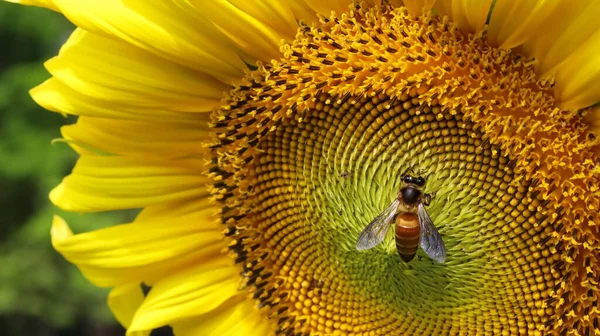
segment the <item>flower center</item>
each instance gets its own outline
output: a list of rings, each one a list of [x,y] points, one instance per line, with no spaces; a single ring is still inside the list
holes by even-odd
[[[427,16],[410,17],[403,8],[365,9],[358,7],[342,16],[324,20],[316,27],[301,27],[295,42],[282,47],[284,57],[249,73],[244,84],[230,92],[227,104],[214,115],[217,134],[212,172],[215,181],[213,193],[223,204],[222,215],[235,257],[242,266],[245,283],[282,333],[448,334],[452,333],[531,334],[554,328],[555,320],[573,308],[563,287],[569,251],[556,235],[564,229],[565,211],[551,196],[563,171],[550,167],[538,151],[555,145],[551,136],[536,129],[555,124],[575,125],[569,130],[585,139],[578,127],[578,115],[554,108],[550,83],[536,80],[531,64],[518,56],[489,47],[482,36],[465,36],[443,18]],[[401,174],[410,168],[428,180],[423,191],[436,195],[427,209],[447,248],[447,262],[437,265],[420,250],[414,260],[405,264],[396,252],[392,236],[370,251],[357,251],[355,245],[360,231],[393,200],[401,185]],[[541,170],[551,177],[542,179],[535,174]],[[555,305],[562,294],[563,304]]]

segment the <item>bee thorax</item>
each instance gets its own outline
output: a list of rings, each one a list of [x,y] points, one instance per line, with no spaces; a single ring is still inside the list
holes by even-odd
[[[418,202],[421,195],[421,191],[419,189],[409,186],[407,187],[402,188],[400,192],[402,197],[402,201],[407,205],[414,205]]]

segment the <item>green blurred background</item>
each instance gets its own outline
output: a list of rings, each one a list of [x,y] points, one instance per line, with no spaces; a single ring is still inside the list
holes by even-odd
[[[51,144],[52,139],[60,138],[60,125],[76,122],[74,117],[65,118],[58,114],[45,111],[36,105],[28,95],[28,90],[50,77],[43,66],[43,61],[55,55],[74,27],[59,14],[44,9],[21,6],[0,1],[0,232],[0,335],[95,335],[123,335],[125,331],[117,325],[106,305],[107,290],[94,287],[85,280],[77,268],[70,264],[52,249],[49,233],[53,214],[58,213],[67,220],[76,233],[131,220],[131,213],[118,213],[90,215],[66,214],[53,207],[48,200],[48,193],[71,170],[76,159],[75,153],[64,143]]]

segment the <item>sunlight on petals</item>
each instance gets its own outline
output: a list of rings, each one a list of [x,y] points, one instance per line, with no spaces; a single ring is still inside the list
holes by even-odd
[[[564,1],[563,0],[534,37],[533,37],[523,45],[526,51],[536,58],[536,70],[540,76],[547,76],[555,74],[557,69],[567,60],[573,55],[576,55],[579,49],[590,43],[590,39],[600,27],[600,22],[597,18],[600,11],[600,2],[596,1]]]
[[[597,32],[588,43],[579,48],[577,52],[561,65],[556,74],[556,95],[559,105],[564,108],[571,109],[580,109],[594,104],[600,101],[600,57],[600,32]]]
[[[149,330],[211,312],[233,296],[237,295],[240,285],[239,273],[241,268],[233,265],[230,259],[230,266],[216,267],[203,264],[199,264],[173,274],[168,274],[154,285],[135,315],[127,334],[138,331]]]
[[[154,120],[158,121],[169,120],[188,121],[193,122],[196,120],[206,118],[200,113],[177,112],[140,106],[124,105],[120,105],[113,102],[103,101],[86,96],[72,89],[60,81],[56,78],[51,78],[29,91],[36,103],[48,110],[59,113],[66,116],[68,114],[83,116],[89,116],[102,118],[125,119],[148,120]]]
[[[207,177],[197,173],[202,170],[205,163],[201,160],[170,160],[130,158],[113,156],[84,156],[79,159],[71,175],[67,176],[50,194],[51,201],[61,208],[68,211],[85,212],[140,208],[165,202],[171,202],[179,200],[195,200],[208,196],[207,183]]]
[[[278,32],[284,36],[292,38],[295,36],[298,26],[292,10],[289,1],[273,0],[266,0],[250,2],[243,0],[229,0],[229,2],[250,16],[255,18],[264,24],[271,27],[274,31]]]
[[[200,16],[198,12],[187,0],[155,0],[151,2],[140,0],[124,1],[120,0],[86,1],[60,0],[27,1],[27,4],[46,7],[59,11],[77,26],[91,32],[117,38],[180,64],[191,67],[213,76],[228,84],[238,79],[246,68],[236,49],[225,35],[220,32],[218,28]]]
[[[172,62],[126,43],[77,29],[73,34],[57,56],[46,62],[45,66],[52,75],[75,91],[92,98],[114,104],[139,106],[144,108],[165,109],[176,111],[192,112],[209,111],[219,106],[223,93],[229,87],[210,76]]]
[[[520,45],[529,39],[539,34],[538,30],[545,22],[559,4],[561,0],[545,0],[543,1],[497,1],[491,16],[488,31],[488,37],[491,44],[506,49],[513,48]]]
[[[284,32],[279,32],[274,30],[262,22],[241,10],[228,1],[221,0],[213,1],[200,1],[196,0],[191,2],[196,8],[197,12],[221,30],[221,32],[237,45],[239,49],[253,57],[253,60],[245,60],[251,64],[256,60],[267,61],[281,57],[279,49],[280,42],[283,37],[289,40],[293,38],[295,30],[288,29]]]
[[[239,294],[224,303],[214,310],[204,315],[172,324],[175,335],[182,336],[227,336],[250,335],[268,335],[273,331],[269,321],[262,317],[262,314],[256,306],[253,300],[249,300],[245,294]]]
[[[186,216],[204,211],[212,208],[213,214],[207,213],[207,215],[216,216],[221,210],[211,198],[203,198],[190,202],[186,201],[163,203],[147,207],[141,210],[135,219],[133,223],[140,221],[152,221],[158,218],[170,218]],[[219,225],[219,229],[223,229],[223,227]]]
[[[140,120],[119,120],[81,116],[75,124],[61,127],[61,134],[71,146],[81,154],[89,155],[98,150],[102,152],[134,157],[164,158],[169,159],[192,157],[199,158],[208,158],[208,148],[201,144],[209,139],[208,124],[211,114],[205,113],[206,120],[197,123],[181,122],[174,121],[156,122]]]
[[[102,287],[118,286],[134,282],[151,284],[166,274],[178,269],[191,266],[199,263],[218,267],[231,264],[231,260],[220,253],[227,245],[220,239],[222,228],[217,225],[217,220],[213,207],[201,211],[174,218],[154,218],[150,220],[136,221],[130,224],[123,224],[72,236],[66,222],[58,217],[53,221],[52,236],[53,246],[68,260],[78,266],[86,277],[93,283]]]

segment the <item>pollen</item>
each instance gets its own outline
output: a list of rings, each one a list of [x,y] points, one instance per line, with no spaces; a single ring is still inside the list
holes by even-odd
[[[573,331],[581,335],[599,333],[600,238],[597,227],[599,173],[596,136],[582,123],[587,111],[566,111],[555,107],[552,79],[539,80],[535,75],[534,60],[488,45],[485,33],[466,35],[445,18],[429,15],[411,16],[405,8],[384,7],[367,9],[357,6],[346,13],[322,19],[318,25],[301,27],[294,42],[281,46],[283,57],[248,72],[243,83],[230,92],[222,108],[213,114],[215,137],[212,152],[213,196],[221,205],[232,257],[243,267],[244,285],[281,334],[347,335],[546,334]],[[414,260],[405,264],[395,252],[391,237],[372,250],[357,252],[355,245],[359,232],[392,201],[400,185],[400,174],[409,168],[428,178],[424,191],[436,195],[427,209],[447,246],[447,261],[438,265],[420,250]]]

